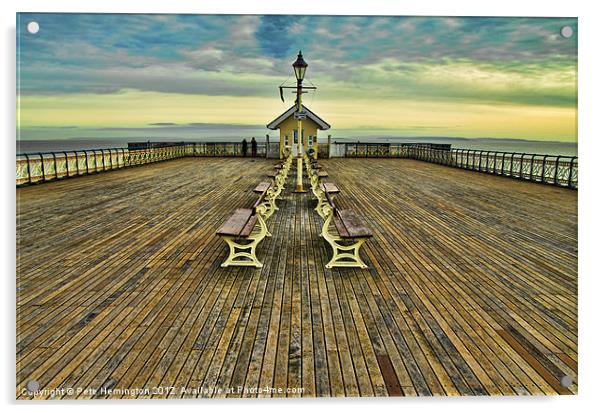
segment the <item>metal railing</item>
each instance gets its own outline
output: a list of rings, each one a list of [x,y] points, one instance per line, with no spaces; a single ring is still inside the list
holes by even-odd
[[[453,149],[448,144],[380,143],[344,143],[344,151],[344,157],[408,158],[492,174],[576,189],[578,188],[578,158],[574,156],[551,155],[462,149]],[[242,146],[241,142],[195,142],[191,143],[175,143],[169,146],[158,146],[141,149],[113,148],[52,152],[26,153],[17,155],[16,164],[16,185],[22,185],[43,182],[157,162],[187,156],[210,157],[236,157],[243,156]],[[266,157],[267,145],[263,142],[257,144],[257,157]],[[253,156],[250,143],[247,148],[247,156]]]
[[[167,146],[156,146],[139,149],[117,148],[90,149],[73,151],[45,152],[16,154],[16,186],[44,182],[141,165],[189,156],[197,156],[201,157],[218,156],[230,157],[243,156],[242,146],[241,142],[220,142],[216,143],[209,142],[177,143]],[[256,157],[266,157],[266,143],[258,143]],[[253,156],[250,143],[249,142],[247,156]],[[141,148],[137,144],[134,148]]]
[[[383,143],[361,143],[345,143],[344,156],[349,157],[408,158],[502,176],[576,189],[578,188],[578,156],[550,155],[466,149],[452,149],[450,145],[445,144]]]
[[[198,143],[187,144],[190,146],[190,156],[207,156],[211,157],[215,156],[219,157],[221,156],[232,157],[243,156],[243,146],[241,142],[220,142],[216,143],[208,142],[202,142]],[[267,144],[258,142],[256,155],[252,153],[251,143],[248,143],[246,156],[266,157]]]
[[[460,168],[503,176],[576,189],[578,188],[578,156],[547,155],[524,153],[461,149],[452,149],[449,154],[436,156],[439,161],[429,160],[431,162],[446,164]]]

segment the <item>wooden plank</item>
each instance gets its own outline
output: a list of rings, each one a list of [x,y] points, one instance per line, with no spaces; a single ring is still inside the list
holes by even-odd
[[[342,238],[350,238],[350,235],[344,223],[341,218],[337,215],[334,215],[333,219],[333,223],[334,223],[338,233]]]
[[[377,355],[377,360],[380,367],[387,390],[389,396],[402,396],[403,394],[399,381],[392,365],[390,359],[388,355]]]
[[[498,334],[504,338],[520,356],[524,358],[535,371],[539,374],[561,395],[569,395],[573,394],[569,389],[561,385],[560,378],[556,377],[546,369],[538,359],[537,359],[522,346],[511,334],[504,330],[498,330]]]
[[[256,214],[252,216],[251,216],[243,228],[240,232],[239,236],[242,237],[248,237],[257,223],[258,218]]]
[[[240,235],[242,236],[246,236],[249,234],[241,235],[245,229],[250,219],[253,214],[253,210],[245,208],[238,208],[228,219],[217,231],[217,235],[236,236]]]
[[[339,229],[339,234],[344,238],[367,238],[372,237],[372,233],[366,226],[364,222],[353,210],[345,209],[337,209],[336,212],[337,216],[340,220],[346,230],[342,232]]]

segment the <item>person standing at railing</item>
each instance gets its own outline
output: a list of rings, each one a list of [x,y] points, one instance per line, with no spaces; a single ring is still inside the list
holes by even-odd
[[[243,139],[242,144],[242,153],[243,157],[246,157],[247,155],[248,146],[247,141],[246,139]]]
[[[252,157],[256,157],[257,155],[257,142],[253,136],[251,142]]]

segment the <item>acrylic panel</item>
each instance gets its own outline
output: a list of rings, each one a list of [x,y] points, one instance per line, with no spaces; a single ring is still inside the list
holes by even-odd
[[[494,395],[577,395],[577,18],[522,17],[234,15],[21,13],[17,14],[16,293],[16,398],[22,400],[241,397],[368,397]]]

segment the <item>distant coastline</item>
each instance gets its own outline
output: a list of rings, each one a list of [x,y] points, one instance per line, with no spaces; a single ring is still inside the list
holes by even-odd
[[[453,148],[474,149],[479,150],[557,155],[576,156],[578,152],[578,142],[538,141],[524,139],[498,138],[429,137],[381,137],[367,136],[354,138],[333,136],[331,141],[339,143],[352,143],[356,142],[375,143],[381,142],[390,143],[424,142],[443,143],[451,144]],[[226,137],[212,137],[195,139],[187,138],[183,139],[159,137],[142,137],[90,138],[80,139],[30,140],[16,140],[16,153],[27,153],[95,149],[120,148],[127,147],[127,142],[139,142],[143,141],[194,142],[204,141],[211,142],[231,142],[242,140],[242,136],[238,139],[230,136]],[[260,142],[265,141],[265,135],[255,137]],[[320,143],[325,142],[326,136],[320,136]],[[270,136],[275,141],[279,140],[277,136]],[[243,137],[250,139],[251,135]]]

